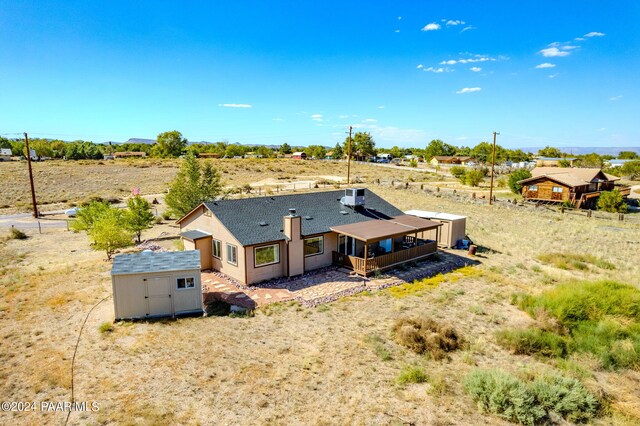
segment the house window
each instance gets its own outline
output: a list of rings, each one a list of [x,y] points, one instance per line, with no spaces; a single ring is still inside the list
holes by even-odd
[[[195,288],[195,279],[192,277],[189,277],[185,278],[177,278],[177,289],[179,290],[190,289]]]
[[[324,240],[323,236],[308,238],[304,240],[304,256],[311,256],[321,254],[324,252],[323,247],[323,240]]]
[[[221,245],[221,241],[213,239],[212,244],[212,256],[216,258],[221,259],[222,255],[221,251],[222,251]]]
[[[234,245],[227,243],[226,247],[227,249],[227,254],[226,258],[228,263],[233,265],[237,265],[237,247]]]
[[[553,186],[552,191],[555,193],[561,193],[563,192],[563,188],[558,186]]]
[[[279,244],[273,244],[275,245],[263,246],[254,248],[254,266],[256,267],[263,266],[271,264],[279,263]]]
[[[529,187],[529,191],[534,191],[532,192],[538,191],[538,189],[537,185],[530,185]]]

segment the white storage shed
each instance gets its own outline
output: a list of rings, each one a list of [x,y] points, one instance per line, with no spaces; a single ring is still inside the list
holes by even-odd
[[[438,244],[439,246],[448,248],[455,247],[459,241],[466,238],[466,217],[447,213],[437,212],[433,212],[418,210],[409,210],[404,213],[407,214],[442,223],[443,225],[440,229],[438,237]],[[435,239],[436,236],[435,231],[424,232],[424,237]]]
[[[111,273],[115,316],[115,320],[148,318],[203,313],[203,303],[200,270],[200,252],[196,250],[173,252],[146,252],[134,254],[122,254],[115,257]]]

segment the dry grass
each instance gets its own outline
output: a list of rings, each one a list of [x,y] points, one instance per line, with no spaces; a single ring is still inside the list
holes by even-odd
[[[407,318],[402,317],[396,320],[393,326],[393,334],[396,342],[416,353],[421,354],[429,354],[432,359],[437,360],[444,359],[448,353],[457,350],[462,345],[463,341],[453,327],[440,324],[428,318],[415,317]]]
[[[111,301],[100,304],[88,319],[76,360],[75,392],[77,399],[100,402],[99,413],[74,413],[69,424],[399,424],[401,419],[418,424],[508,424],[499,418],[478,413],[476,406],[464,392],[462,380],[473,368],[499,368],[515,373],[577,375],[595,393],[610,399],[609,411],[594,424],[638,424],[640,417],[639,397],[640,373],[633,371],[594,371],[597,362],[585,356],[556,361],[513,354],[496,343],[497,330],[523,328],[545,320],[542,315],[534,319],[510,303],[512,293],[524,292],[537,294],[579,274],[581,278],[637,283],[640,266],[633,255],[638,247],[627,241],[640,241],[638,225],[514,208],[482,205],[413,190],[374,186],[370,188],[402,209],[440,210],[468,216],[468,234],[482,249],[476,259],[482,264],[448,275],[414,293],[406,285],[398,298],[389,290],[337,301],[325,309],[306,309],[294,304],[273,306],[251,318],[216,317],[114,324],[111,332],[100,333],[101,324],[114,320]],[[84,234],[54,230],[42,235],[30,232],[27,240],[0,239],[0,362],[0,394],[3,400],[69,401],[70,363],[78,330],[91,306],[111,292],[109,265],[102,254],[91,250]],[[396,319],[427,316],[440,324],[450,324],[469,342],[462,350],[451,352],[449,361],[435,361],[411,351],[393,341],[392,328]],[[547,252],[589,254],[617,266],[613,269],[564,270],[538,262],[535,257]],[[274,172],[253,164],[251,173],[238,170],[235,160],[224,164],[231,178],[261,180],[274,174],[294,177],[304,172],[286,169],[277,160],[270,164]],[[4,413],[0,413],[0,424],[63,424],[64,413]],[[154,180],[171,179],[175,169],[152,166],[132,169],[129,184]],[[406,365],[420,368],[428,381],[398,388],[395,381]],[[149,231],[149,236],[177,230],[162,224]],[[377,169],[370,168],[355,172],[373,180]],[[341,174],[337,170],[310,170],[307,174]],[[46,190],[60,193],[57,184]],[[81,199],[83,189],[73,189]]]

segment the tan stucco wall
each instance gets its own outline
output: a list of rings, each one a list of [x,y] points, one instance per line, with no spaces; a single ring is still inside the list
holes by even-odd
[[[112,283],[114,310],[116,318],[120,319],[133,318],[143,318],[147,316],[148,310],[145,278],[149,279],[158,278],[168,278],[173,311],[167,314],[196,311],[203,309],[201,279],[199,270],[190,270],[188,271],[176,271],[161,273],[147,273],[112,276]],[[182,277],[193,277],[195,282],[195,288],[178,290],[176,286],[176,279]]]
[[[257,267],[254,266],[254,257],[255,253],[254,248],[266,246],[273,244],[263,244],[255,246],[247,246],[245,249],[246,253],[245,254],[247,262],[247,284],[251,284],[275,278],[281,277],[286,275],[286,263],[284,259],[286,256],[286,245],[284,241],[277,243],[279,247],[279,255],[280,259],[279,263]]]
[[[212,234],[212,238],[222,241],[222,260],[210,256],[211,260],[210,267],[224,273],[241,282],[246,283],[246,277],[244,265],[245,263],[245,250],[235,238],[222,224],[214,215],[208,216],[204,214],[206,207],[202,206],[199,209],[193,212],[180,223],[180,231],[183,232],[189,230],[200,230]],[[226,246],[227,242],[237,247],[237,265],[233,265],[227,262],[227,250]],[[208,253],[211,254],[211,246]]]
[[[331,265],[332,261],[332,252],[337,250],[337,234],[333,232],[329,233],[323,234],[324,238],[324,254],[309,256],[304,258],[304,264],[305,262],[304,270],[309,271],[323,267]]]
[[[290,240],[288,244],[288,276],[294,276],[304,274],[304,248],[303,241],[301,238],[301,216],[285,216],[283,219],[284,222],[283,227],[284,233]]]
[[[201,269],[205,270],[206,269],[211,269],[213,259],[212,254],[212,238],[202,238],[195,241],[195,249],[200,250],[201,256]]]

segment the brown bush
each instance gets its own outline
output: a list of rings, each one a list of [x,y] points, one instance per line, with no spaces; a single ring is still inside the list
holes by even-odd
[[[428,318],[412,317],[408,318],[400,318],[395,321],[393,328],[393,335],[396,342],[419,354],[428,353],[433,359],[438,360],[445,358],[447,353],[458,349],[463,342],[461,338],[452,327],[440,324]]]

